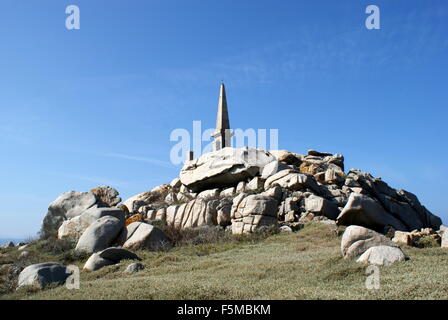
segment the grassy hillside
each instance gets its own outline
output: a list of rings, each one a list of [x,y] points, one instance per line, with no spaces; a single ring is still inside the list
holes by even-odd
[[[446,279],[448,275],[448,250],[439,248],[429,248],[421,249],[406,247],[402,249],[411,259],[407,261],[380,268],[380,281],[381,287],[378,291],[365,289],[366,266],[342,259],[340,251],[340,236],[334,228],[320,223],[312,223],[296,233],[281,233],[258,239],[249,238],[236,241],[222,241],[177,247],[171,251],[155,253],[141,251],[137,252],[146,268],[142,271],[133,275],[123,274],[123,270],[131,262],[125,261],[119,265],[106,267],[93,273],[81,272],[81,290],[69,290],[62,286],[41,291],[25,289],[3,295],[1,299],[448,299],[448,283]],[[53,256],[45,255],[38,259],[61,260],[68,262],[77,258],[65,253]],[[78,257],[82,260],[73,263],[81,267],[87,257]]]

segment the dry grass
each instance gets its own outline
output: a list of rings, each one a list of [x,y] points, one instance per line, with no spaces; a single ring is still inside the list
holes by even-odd
[[[339,247],[340,239],[337,230],[320,223],[312,223],[295,233],[285,233],[270,235],[253,241],[249,238],[244,241],[221,241],[180,246],[166,252],[155,252],[141,251],[136,253],[144,260],[145,270],[132,275],[124,274],[123,269],[131,262],[125,261],[118,265],[106,267],[96,272],[89,273],[81,272],[81,290],[68,290],[64,286],[38,291],[21,290],[1,297],[5,299],[214,299],[448,299],[448,284],[445,280],[448,273],[448,250],[437,248],[402,248],[411,260],[380,268],[380,281],[381,287],[378,291],[365,289],[366,266],[349,260],[342,260]],[[82,260],[76,263],[82,266]]]
[[[268,237],[279,232],[278,227],[262,227],[252,234],[234,235],[231,234],[231,228],[224,229],[222,226],[205,226],[181,230],[177,228],[167,225],[160,221],[154,221],[152,224],[162,230],[171,240],[174,246],[178,247],[195,246],[205,244],[214,246],[219,243],[236,243],[257,242],[263,240]]]

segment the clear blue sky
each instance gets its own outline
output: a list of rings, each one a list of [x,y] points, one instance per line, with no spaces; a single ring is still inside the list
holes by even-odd
[[[234,128],[278,128],[280,148],[302,153],[311,148],[345,155],[347,168],[358,168],[381,177],[392,186],[414,192],[429,209],[448,221],[448,207],[445,193],[448,189],[447,144],[448,4],[446,0],[416,1],[407,0],[367,1],[340,0],[336,1],[198,0],[181,1],[161,0],[156,1],[42,0],[38,1],[2,0],[0,6],[0,220],[0,237],[25,237],[36,233],[49,203],[66,190],[86,191],[103,183],[117,188],[124,198],[169,181],[178,175],[179,168],[169,164],[169,152],[174,143],[169,141],[170,132],[176,128],[191,129],[193,120],[202,120],[206,129],[214,126],[220,81],[224,80],[227,90],[231,124]],[[65,7],[71,4],[79,5],[81,12],[81,30],[69,31],[65,28]],[[381,8],[381,30],[365,29],[365,7],[374,3]]]

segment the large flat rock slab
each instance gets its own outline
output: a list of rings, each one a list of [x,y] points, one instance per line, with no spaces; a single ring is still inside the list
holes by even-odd
[[[195,192],[197,192],[218,187],[221,188],[228,186],[234,186],[239,182],[255,176],[260,173],[263,167],[269,163],[276,160],[274,156],[265,150],[256,149],[247,147],[238,149],[228,147],[217,151],[206,153],[197,159],[187,162],[182,169],[180,173],[180,179],[183,184]]]

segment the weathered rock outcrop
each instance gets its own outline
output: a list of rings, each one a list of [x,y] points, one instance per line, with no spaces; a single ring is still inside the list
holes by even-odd
[[[404,261],[406,258],[404,254],[400,248],[393,247],[381,245],[382,246],[377,246],[371,247],[364,252],[357,260],[357,262],[378,265],[388,265],[398,261]]]
[[[94,194],[90,192],[82,192],[70,191],[64,193],[49,205],[48,211],[42,222],[41,232],[44,237],[51,235],[52,233],[56,233],[61,224],[66,220],[78,216],[91,207],[96,204],[97,200]]]
[[[109,247],[119,235],[121,230],[124,228],[124,222],[121,220],[111,216],[104,216],[91,224],[83,233],[79,239],[75,249],[78,251],[84,251],[82,252],[92,253],[97,252]]]
[[[171,189],[171,185],[165,184],[156,187],[149,191],[146,191],[139,194],[133,196],[122,203],[127,208],[130,213],[137,213],[140,207],[159,201],[163,201]]]
[[[20,274],[18,280],[18,288],[26,286],[35,286],[39,288],[43,288],[51,283],[56,283],[60,284],[65,282],[66,280],[71,274],[66,267],[58,263],[50,262],[34,264],[25,268]]]
[[[270,152],[279,162],[284,163],[288,165],[292,165],[298,167],[302,162],[305,156],[300,154],[295,153],[285,150],[270,150]]]
[[[446,232],[444,232],[441,240],[441,247],[444,248],[448,248],[448,233]]]
[[[132,252],[122,248],[110,247],[99,252],[93,253],[86,262],[82,270],[89,271],[95,271],[109,265],[113,265],[118,263],[123,260],[141,260],[136,254]]]
[[[299,168],[301,173],[306,173],[315,175],[330,170],[343,174],[344,168],[344,157],[339,154],[326,153],[320,152],[313,150],[309,150],[307,155],[303,157]]]
[[[95,205],[84,212],[80,215],[68,220],[64,221],[59,228],[58,233],[58,238],[63,239],[67,238],[68,239],[78,240],[86,229],[94,222],[98,219],[105,216],[112,216],[124,222],[125,220],[125,212],[118,208],[111,208],[99,207]]]
[[[100,206],[107,207],[113,207],[117,205],[121,202],[121,198],[119,196],[119,192],[115,189],[108,186],[102,186],[95,188],[89,191],[95,195],[97,200],[97,204]]]
[[[149,224],[141,222],[136,222],[127,226],[127,235],[125,243],[123,244],[123,248],[132,249],[141,249],[154,250],[167,249],[172,247],[171,240],[159,229]]]
[[[396,243],[406,245],[418,247],[422,247],[421,241],[429,240],[431,243],[435,243],[440,244],[441,242],[441,235],[437,232],[430,228],[426,228],[419,230],[414,230],[410,232],[395,231],[394,236],[392,240]]]
[[[267,151],[247,147],[238,149],[228,147],[214,152],[206,153],[197,159],[187,162],[180,172],[180,179],[182,183],[195,192],[209,189],[235,186],[238,182],[254,177],[259,174],[264,166],[276,159]]]
[[[278,202],[273,198],[260,195],[250,195],[242,194],[234,198],[231,213],[232,229],[232,233],[235,234],[249,233],[254,231],[261,226],[267,226],[276,225],[278,221],[277,213],[278,213]]]
[[[275,160],[265,165],[261,171],[261,178],[264,179],[264,180],[280,171],[289,169],[292,170],[297,170],[297,168],[291,165],[288,165],[277,160]]]
[[[294,221],[297,220],[300,215],[301,211],[301,207],[300,205],[302,198],[302,194],[298,195],[296,194],[293,196],[291,196],[287,198],[283,201],[279,207],[279,209],[278,216],[284,220],[284,221],[289,223]]]
[[[220,191],[218,188],[214,188],[216,189],[205,190],[199,193],[196,198],[201,199],[211,199],[216,198],[220,195]]]
[[[383,233],[396,230],[406,232],[428,228],[438,230],[442,220],[426,209],[411,192],[393,189],[380,179],[355,169],[344,174],[344,157],[340,155],[309,150],[307,156],[283,150],[268,151],[246,147],[238,149],[228,147],[204,155],[185,164],[180,173],[180,178],[173,179],[170,184],[164,184],[131,197],[117,208],[106,209],[101,207],[117,205],[120,199],[116,190],[109,187],[98,187],[88,193],[70,192],[63,195],[51,204],[43,223],[46,230],[59,229],[59,238],[69,238],[78,239],[90,226],[94,220],[106,216],[114,216],[121,220],[124,213],[126,225],[136,222],[151,222],[158,220],[178,229],[192,228],[207,225],[231,226],[234,233],[250,232],[264,225],[287,224],[303,224],[310,221],[336,220],[339,225],[358,225]],[[121,231],[121,236],[115,243],[122,246],[126,239]],[[257,207],[255,209],[245,209],[245,205]]]
[[[304,199],[305,207],[306,211],[311,213],[321,215],[334,220],[337,218],[340,212],[336,204],[322,197],[320,197],[315,195],[311,195]]]
[[[440,218],[434,215],[421,205],[416,196],[411,193],[404,190],[396,190],[388,186],[385,182],[378,178],[374,178],[369,174],[356,170],[351,169],[344,183],[346,190],[350,192],[363,194],[375,200],[379,206],[375,205],[381,213],[375,216],[371,210],[372,203],[357,195],[353,196],[352,201],[349,200],[346,206],[337,220],[342,224],[361,224],[379,231],[383,228],[389,225],[393,226],[396,230],[405,231],[410,231],[423,228],[431,228],[438,230],[442,222]],[[361,220],[355,223],[352,219]],[[361,210],[353,209],[353,205]],[[361,212],[361,214],[355,214],[356,211]],[[347,214],[347,218],[342,216]]]
[[[397,230],[408,230],[406,226],[400,221],[390,214],[375,200],[368,196],[358,193],[352,193],[345,207],[337,218],[337,223],[341,225],[358,225],[367,227],[380,232],[384,232],[384,226],[391,226]]]
[[[219,200],[212,200],[208,201],[204,199],[199,198],[190,201],[181,205],[171,206],[167,208],[166,215],[166,220],[167,224],[176,228],[183,229],[207,225],[217,225],[217,208],[220,202]]]
[[[300,190],[310,190],[318,194],[322,193],[321,192],[320,188],[313,176],[300,173],[292,169],[282,170],[271,176],[267,179],[264,185],[265,191],[274,186],[278,186],[284,189],[293,191]]]
[[[278,186],[274,186],[274,187],[268,189],[261,193],[259,194],[261,195],[274,198],[276,200],[280,203],[286,193],[287,192],[284,192],[282,188]]]
[[[385,236],[374,231],[360,226],[352,225],[347,227],[342,237],[341,242],[341,251],[344,258],[352,259],[357,257],[363,254],[368,249],[372,247],[384,245],[386,246],[397,247],[397,245]]]
[[[217,224],[224,227],[231,224],[231,215],[232,201],[225,198],[221,200],[216,208],[217,216]]]

